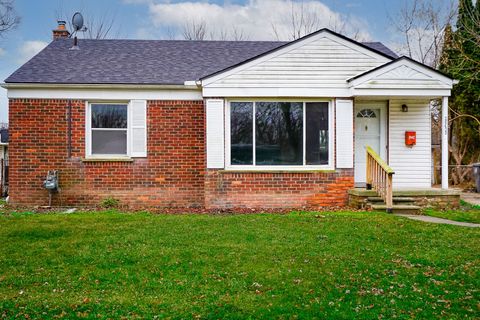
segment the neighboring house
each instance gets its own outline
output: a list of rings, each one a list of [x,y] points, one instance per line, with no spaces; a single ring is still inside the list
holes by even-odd
[[[8,196],[8,176],[9,178],[8,171],[9,166],[8,164],[9,160],[8,159],[8,145],[9,137],[8,124],[2,123],[4,124],[0,124],[0,196]]]
[[[398,57],[381,43],[360,43],[324,28],[293,42],[226,41],[79,40],[79,49],[72,48],[73,40],[63,38],[68,32],[55,29],[55,40],[5,80],[4,87],[8,89],[11,138],[11,168],[10,199],[13,204],[42,205],[48,201],[47,191],[41,186],[48,170],[59,170],[60,190],[53,200],[56,205],[93,205],[108,197],[118,198],[122,203],[134,206],[230,208],[241,207],[274,208],[346,206],[349,189],[366,183],[366,145],[370,146],[396,171],[393,179],[394,189],[431,188],[431,134],[429,100],[440,97],[446,107],[454,81],[441,73],[406,57]],[[405,146],[405,131],[416,131],[416,146]],[[446,174],[441,184],[448,189]]]

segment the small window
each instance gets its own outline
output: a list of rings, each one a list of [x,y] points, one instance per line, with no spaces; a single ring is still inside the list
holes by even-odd
[[[357,113],[357,118],[376,118],[376,114],[373,110],[369,109],[362,109],[361,111]]]
[[[90,104],[91,148],[91,155],[127,155],[128,117],[128,104]]]

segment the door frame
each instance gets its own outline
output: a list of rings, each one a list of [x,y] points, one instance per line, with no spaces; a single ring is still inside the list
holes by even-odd
[[[354,135],[356,139],[356,116],[359,111],[366,108],[376,109],[380,109],[380,156],[384,161],[388,163],[388,124],[387,120],[388,104],[388,100],[361,100],[355,101],[354,108]],[[356,166],[357,162],[356,160],[357,154],[360,151],[355,148],[354,157],[354,170],[357,170]],[[365,182],[354,181],[356,187],[358,185],[363,185]],[[355,140],[354,145],[355,147]]]

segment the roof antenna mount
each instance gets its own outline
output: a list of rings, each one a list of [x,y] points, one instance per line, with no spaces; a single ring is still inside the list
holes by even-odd
[[[69,49],[72,50],[79,50],[77,34],[78,30],[84,32],[88,29],[84,26],[84,20],[82,15],[80,12],[76,12],[72,17],[72,21],[73,31],[70,37],[74,35],[74,41],[73,46]]]

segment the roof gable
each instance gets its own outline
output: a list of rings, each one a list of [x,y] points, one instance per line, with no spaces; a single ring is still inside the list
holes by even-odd
[[[439,89],[452,88],[453,84],[453,80],[440,72],[406,57],[402,57],[393,61],[366,72],[358,75],[348,80],[352,87],[357,89],[362,88],[376,89],[399,88],[397,87],[417,89],[428,88]]]
[[[355,54],[368,57],[380,62],[371,67],[376,67],[380,63],[384,63],[396,58],[395,54],[381,44],[374,42],[363,44],[327,29],[322,29],[318,31],[301,38],[278,47],[231,66],[227,68],[206,76],[201,79],[203,84],[207,85],[238,72],[240,72],[251,67],[276,58],[277,57],[290,53],[297,49],[316,43],[323,39],[330,40],[321,44],[327,48],[328,42],[333,42],[340,46],[351,49],[351,53],[355,52]],[[387,50],[383,52],[376,49],[382,47]],[[332,52],[325,52],[328,56]]]
[[[347,89],[348,85],[346,80],[359,73],[367,71],[389,62],[390,58],[345,39],[329,31],[323,31],[281,47],[215,74],[202,80],[202,87],[207,88],[288,88],[296,87],[307,88],[324,88]]]

